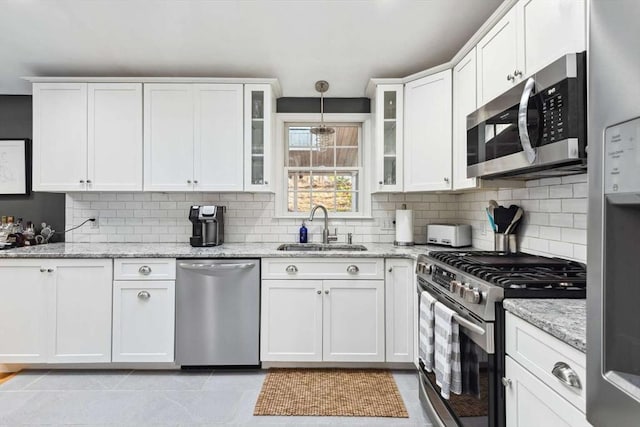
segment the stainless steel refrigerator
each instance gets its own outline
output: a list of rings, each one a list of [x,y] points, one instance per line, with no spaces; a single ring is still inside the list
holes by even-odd
[[[588,165],[589,187],[588,242],[587,334],[587,418],[594,426],[640,426],[640,0],[589,0],[588,95]]]

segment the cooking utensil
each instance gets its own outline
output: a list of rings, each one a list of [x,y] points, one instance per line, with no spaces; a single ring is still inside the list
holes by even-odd
[[[505,234],[509,234],[514,230],[516,225],[518,224],[522,217],[524,212],[522,208],[518,207],[518,209],[512,219],[506,230],[505,229]]]
[[[485,209],[487,214],[490,225],[492,229],[492,231],[496,232],[497,230],[495,222],[489,207],[488,207]]]

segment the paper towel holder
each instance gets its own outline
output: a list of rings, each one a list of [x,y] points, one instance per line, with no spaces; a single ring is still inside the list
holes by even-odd
[[[398,217],[400,211],[406,211],[406,204],[402,204],[401,210],[396,210],[396,220],[394,221],[396,226],[396,238],[393,242],[394,246],[413,246],[415,245],[413,237],[413,217],[412,219],[413,212],[409,210],[410,213],[408,217],[405,216],[401,222]],[[405,227],[408,228],[404,230],[400,230],[401,227]],[[401,234],[404,234],[404,239],[402,239]]]

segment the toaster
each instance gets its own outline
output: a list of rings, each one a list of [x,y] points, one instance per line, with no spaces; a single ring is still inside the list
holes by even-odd
[[[427,244],[436,244],[454,247],[460,247],[469,246],[472,244],[471,235],[471,226],[467,224],[427,224]]]

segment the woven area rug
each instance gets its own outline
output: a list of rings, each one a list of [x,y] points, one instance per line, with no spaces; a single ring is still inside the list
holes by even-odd
[[[254,415],[295,416],[346,416],[369,417],[388,417],[407,418],[408,414],[392,375],[387,370],[333,369],[271,369],[266,377],[254,411]]]

